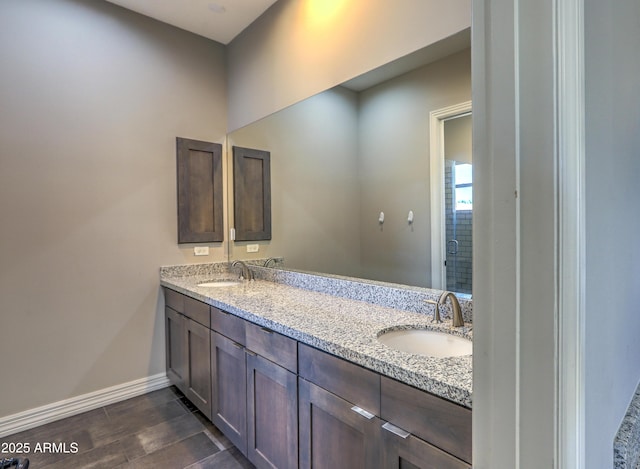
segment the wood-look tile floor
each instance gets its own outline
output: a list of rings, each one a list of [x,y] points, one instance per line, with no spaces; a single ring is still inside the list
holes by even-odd
[[[29,457],[30,469],[54,469],[104,468],[133,469],[143,468],[176,469],[237,469],[254,467],[220,431],[186,400],[176,388],[169,387],[29,430],[0,438],[0,442],[29,443],[31,454],[15,455],[0,455],[0,457]],[[65,443],[68,452],[77,444],[76,454],[47,451],[35,452],[37,444],[42,450],[45,443]]]

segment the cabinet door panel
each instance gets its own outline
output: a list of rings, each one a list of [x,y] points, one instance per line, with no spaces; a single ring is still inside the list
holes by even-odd
[[[211,331],[212,398],[212,421],[243,454],[247,454],[247,381],[245,350],[242,346],[219,334]]]
[[[259,468],[277,468],[281,469],[296,468],[298,463],[298,420],[297,387],[296,375],[260,356],[247,353],[247,378],[248,398],[247,403],[248,425],[248,458]]]
[[[370,469],[379,467],[379,454],[380,420],[372,415],[365,416],[356,412],[353,408],[353,404],[303,379],[299,379],[299,413],[300,425],[299,434],[300,468],[329,469]]]
[[[471,469],[470,465],[412,435],[404,439],[385,430],[382,430],[382,435],[384,458],[384,467],[390,469]]]
[[[208,329],[200,324],[192,320],[186,320],[187,328],[186,340],[188,357],[187,384],[185,394],[189,400],[209,418],[211,417],[211,387],[210,344],[210,333]]]
[[[185,317],[177,313],[169,307],[165,307],[165,327],[166,365],[167,375],[170,381],[183,392],[185,392],[186,362],[187,355],[185,339]]]

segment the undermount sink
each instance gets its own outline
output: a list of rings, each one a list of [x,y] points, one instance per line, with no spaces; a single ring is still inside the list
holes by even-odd
[[[212,280],[197,284],[198,287],[227,287],[239,285],[241,282],[238,280],[228,280],[224,279],[226,280]]]
[[[407,329],[384,331],[377,338],[379,342],[393,349],[414,354],[417,354],[440,358],[462,356],[472,354],[472,341],[468,339],[443,332],[425,329]]]

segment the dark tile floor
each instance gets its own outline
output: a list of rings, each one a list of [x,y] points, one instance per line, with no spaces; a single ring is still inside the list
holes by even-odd
[[[12,442],[30,445],[30,454],[16,455],[0,455],[0,457],[29,457],[30,469],[118,468],[123,469],[153,468],[168,469],[237,469],[254,467],[231,443],[222,433],[186,400],[176,388],[170,387],[9,436],[0,438],[0,442]],[[52,451],[44,445],[48,443],[56,443],[57,451]],[[66,449],[66,454],[59,449]]]

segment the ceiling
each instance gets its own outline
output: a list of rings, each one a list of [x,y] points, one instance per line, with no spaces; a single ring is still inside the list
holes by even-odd
[[[152,18],[224,44],[227,44],[278,0],[106,0],[112,3]]]

